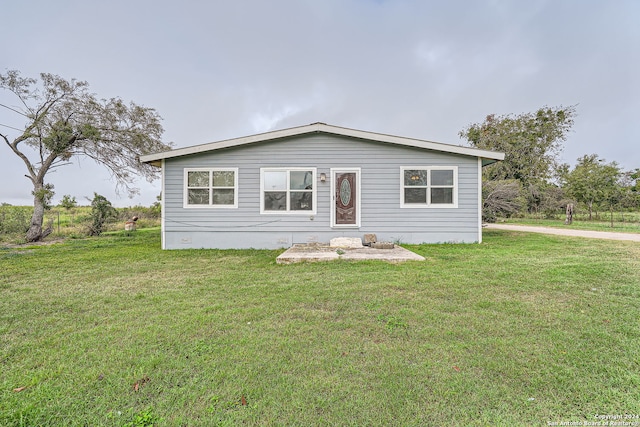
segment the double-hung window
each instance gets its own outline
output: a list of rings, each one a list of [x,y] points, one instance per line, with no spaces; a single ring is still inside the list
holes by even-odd
[[[316,177],[316,168],[261,168],[261,213],[295,213],[314,214],[316,210],[316,191],[315,187]]]
[[[418,167],[401,167],[401,207],[457,207],[457,167],[453,166],[435,166],[425,167],[422,166]]]
[[[184,207],[238,208],[238,168],[195,168],[193,169],[184,169],[184,176],[185,187],[184,196]]]

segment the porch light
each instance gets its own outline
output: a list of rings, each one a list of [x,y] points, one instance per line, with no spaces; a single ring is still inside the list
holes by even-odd
[[[325,173],[321,173],[320,176],[320,180],[321,182],[325,182],[326,180],[326,175]]]

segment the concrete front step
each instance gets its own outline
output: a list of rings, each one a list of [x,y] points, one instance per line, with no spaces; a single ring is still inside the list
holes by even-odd
[[[355,248],[339,248],[323,245],[316,244],[310,245],[300,244],[296,244],[276,258],[276,262],[280,264],[287,264],[299,262],[308,262],[327,261],[340,259],[347,260],[380,260],[394,263],[408,261],[424,261],[425,258],[400,246],[396,246],[392,249],[378,249],[367,247]]]

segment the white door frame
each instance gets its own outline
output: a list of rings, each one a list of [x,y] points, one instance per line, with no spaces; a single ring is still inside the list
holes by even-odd
[[[330,204],[331,228],[359,228],[361,223],[361,168],[357,167],[349,168],[344,168],[330,168],[331,190]],[[355,173],[356,177],[356,187],[355,192],[356,196],[354,202],[356,210],[356,224],[336,224],[336,208],[335,191],[336,181],[335,177],[336,173]]]

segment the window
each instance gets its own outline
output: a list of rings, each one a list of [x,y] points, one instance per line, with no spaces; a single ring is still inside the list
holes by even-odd
[[[207,169],[185,169],[185,186],[184,207],[190,207],[237,208],[237,202],[238,174],[238,168],[228,169],[209,168]]]
[[[281,213],[285,212],[302,213],[310,214],[315,212],[315,206],[316,194],[315,190],[316,172],[315,168],[263,168],[261,171],[261,213]]]
[[[449,167],[435,166],[430,167],[401,167],[401,207],[457,207],[457,167],[453,166]]]

